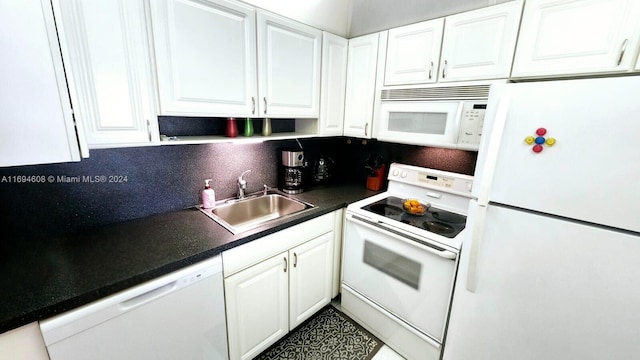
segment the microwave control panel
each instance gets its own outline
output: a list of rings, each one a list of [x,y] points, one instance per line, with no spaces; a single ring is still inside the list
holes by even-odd
[[[479,147],[487,104],[486,102],[465,102],[463,106],[460,125],[460,130],[458,144],[462,147],[477,150]]]

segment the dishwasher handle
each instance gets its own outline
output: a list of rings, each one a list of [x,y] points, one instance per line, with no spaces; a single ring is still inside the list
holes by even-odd
[[[173,281],[173,282],[149,291],[142,294],[126,300],[119,303],[118,306],[121,311],[125,312],[151,301],[171,292],[176,289],[177,285],[177,281]]]

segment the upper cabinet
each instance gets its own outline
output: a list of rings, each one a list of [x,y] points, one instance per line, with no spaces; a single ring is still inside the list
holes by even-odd
[[[517,0],[502,4],[446,17],[439,77],[440,81],[454,81],[509,78],[523,4],[523,0]]]
[[[107,0],[93,1],[53,0],[61,46],[65,63],[72,103],[76,120],[82,123],[89,147],[105,147],[153,144],[159,140],[157,125],[155,89],[148,31],[148,17],[143,0]]]
[[[160,98],[160,113],[164,115],[241,116],[252,116],[258,113],[256,52],[256,17],[254,8],[241,3],[221,0],[156,0],[151,3],[155,51],[157,67],[158,91]]]
[[[235,1],[217,0],[159,0],[152,3],[153,28],[158,77],[158,91],[160,95],[160,114],[165,115],[176,115],[222,117],[319,117],[320,65],[322,31]]]
[[[571,75],[605,72],[622,72],[630,70],[634,65],[634,59],[640,36],[638,21],[640,17],[640,2],[636,0],[527,0],[523,15],[521,30],[512,73],[512,77],[527,77]]]
[[[415,84],[425,84],[437,82],[509,78],[523,4],[523,0],[516,0],[497,5],[442,18],[396,28],[389,30],[384,79],[384,86]]]
[[[0,58],[0,109],[2,109],[2,121],[0,121],[0,166],[10,166],[77,161],[81,160],[81,152],[79,144],[84,145],[84,137],[77,135],[67,88],[51,5],[48,0],[35,1],[0,1],[0,22],[2,26],[2,35],[0,35],[0,52],[5,55]],[[84,155],[88,157],[88,152],[83,145]]]
[[[386,62],[384,74],[384,85],[398,85],[436,82],[441,49],[444,19],[442,18],[392,29],[388,31],[388,38]]]
[[[347,39],[325,32],[323,33],[322,54],[321,88],[320,111],[319,134],[325,136],[338,136],[343,135],[343,131],[346,85],[347,63],[348,41]]]
[[[264,117],[309,117],[318,118],[319,114],[320,88],[320,71],[322,31],[309,26],[263,11],[258,11],[257,19],[258,29],[258,62],[260,115]]]
[[[378,50],[379,34],[377,33],[354,38],[349,40],[348,50],[347,71],[346,96],[344,123],[344,135],[365,138],[371,138],[372,130],[372,124],[375,95],[376,75],[378,56]]]

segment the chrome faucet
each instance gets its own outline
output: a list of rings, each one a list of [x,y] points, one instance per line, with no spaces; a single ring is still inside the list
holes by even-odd
[[[248,173],[252,171],[250,169],[245,171],[239,176],[237,180],[238,190],[238,199],[243,199],[245,196],[245,192],[247,184],[246,179],[245,181],[243,177]]]

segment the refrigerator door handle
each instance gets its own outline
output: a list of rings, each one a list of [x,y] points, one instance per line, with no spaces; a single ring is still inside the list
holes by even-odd
[[[487,209],[487,207],[478,204],[472,201],[472,205],[475,209],[475,216],[473,216],[473,225],[472,223],[470,238],[471,242],[469,250],[469,261],[467,271],[466,287],[468,291],[475,293],[478,281],[478,261],[483,235],[484,226]]]
[[[476,174],[476,178],[480,178],[484,180],[479,183],[480,187],[476,192],[479,204],[486,206],[489,201],[489,194],[491,187],[493,175],[497,161],[498,154],[505,124],[508,114],[510,99],[509,97],[503,96],[498,99],[494,120],[489,138],[488,145],[486,148],[486,156],[480,174]]]

